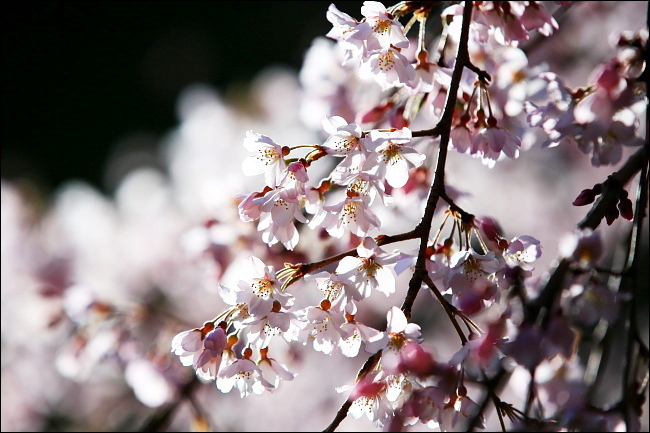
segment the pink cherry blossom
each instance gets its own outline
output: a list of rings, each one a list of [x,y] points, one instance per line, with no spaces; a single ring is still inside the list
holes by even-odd
[[[531,270],[535,268],[531,265],[542,255],[540,243],[537,239],[527,235],[523,235],[515,238],[509,243],[508,247],[504,252],[503,256],[508,266],[513,267],[518,266],[525,270]]]
[[[414,323],[409,323],[403,312],[400,308],[393,306],[389,311],[387,315],[387,327],[386,332],[388,337],[388,341],[382,353],[382,365],[384,370],[390,374],[398,372],[401,365],[403,365],[402,356],[410,356],[412,350],[405,347],[408,342],[421,343],[422,339],[421,327]]]
[[[286,309],[293,305],[294,299],[293,295],[281,290],[281,283],[277,280],[273,266],[267,266],[258,258],[254,256],[250,256],[245,261],[245,271],[248,273],[246,279],[239,281],[236,288],[231,288],[221,285],[219,293],[224,301],[228,304],[240,309],[242,305],[245,305],[247,315],[241,319],[243,320],[247,319],[249,314],[260,317],[266,316],[273,309],[274,301],[278,301],[281,307]]]
[[[377,217],[369,207],[368,203],[370,199],[365,197],[354,194],[346,194],[346,197],[340,202],[335,204],[323,206],[323,210],[327,212],[322,214],[319,219],[314,218],[310,225],[318,225],[326,229],[329,234],[334,237],[339,238],[348,232],[356,235],[362,237],[372,233],[381,226]]]
[[[288,370],[285,366],[275,359],[268,356],[268,349],[261,349],[260,354],[261,359],[257,362],[258,366],[262,372],[262,376],[270,383],[274,385],[276,389],[282,380],[287,381],[292,381],[296,375]]]
[[[501,269],[501,266],[494,253],[490,251],[483,255],[471,250],[464,250],[453,254],[450,260],[450,267],[449,271],[445,277],[444,283],[445,287],[451,288],[454,292],[469,289],[473,289],[476,284],[486,280],[489,275]]]
[[[347,51],[344,62],[357,53],[362,53],[365,48],[364,41],[369,37],[372,30],[367,24],[362,24],[347,14],[339,10],[334,4],[330,4],[326,16],[327,20],[332,23],[333,27],[326,36],[335,40]]]
[[[323,128],[329,135],[323,146],[329,154],[340,156],[347,156],[355,152],[360,152],[365,153],[365,139],[362,134],[362,131],[359,125],[355,123],[347,123],[341,116],[327,116],[323,121]]]
[[[281,338],[288,342],[298,340],[298,332],[301,328],[301,324],[299,319],[295,313],[291,311],[281,311],[280,301],[275,300],[272,309],[265,317],[250,317],[242,322],[243,326],[242,329],[246,334],[248,343],[253,346],[259,349],[267,348],[275,337]]]
[[[385,396],[386,384],[383,379],[381,371],[373,371],[363,377],[353,386],[342,386],[337,388],[337,392],[342,392],[351,391],[349,397],[352,402],[349,412],[353,418],[358,419],[365,416],[374,423],[382,425],[392,416],[393,412]]]
[[[540,2],[534,1],[529,1],[521,17],[521,21],[523,25],[528,31],[537,30],[544,36],[550,36],[553,32],[559,28],[557,22],[549,12],[544,7]]]
[[[353,314],[355,309],[355,302],[361,301],[364,297],[353,280],[349,279],[347,275],[339,275],[338,273],[322,272],[314,274],[309,274],[304,277],[306,281],[315,281],[319,289],[323,294],[325,299],[331,302],[331,307],[339,311]]]
[[[385,6],[381,2],[375,1],[364,1],[361,10],[361,14],[365,17],[365,21],[372,31],[368,36],[366,40],[366,49],[369,51],[389,49],[392,46],[398,48],[407,48],[409,45],[409,41],[404,34],[404,27],[399,21],[394,19],[387,11]]]

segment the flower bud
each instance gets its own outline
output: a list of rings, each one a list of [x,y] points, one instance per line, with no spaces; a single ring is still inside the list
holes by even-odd
[[[595,200],[595,194],[593,190],[589,189],[585,189],[581,191],[581,192],[572,203],[572,205],[577,206],[581,206],[589,204],[594,202]]]
[[[633,205],[631,201],[628,197],[624,197],[619,199],[618,205],[618,209],[621,217],[627,220],[633,220]]]
[[[608,225],[611,225],[619,216],[619,211],[616,206],[612,206],[606,211],[605,215],[606,221]]]

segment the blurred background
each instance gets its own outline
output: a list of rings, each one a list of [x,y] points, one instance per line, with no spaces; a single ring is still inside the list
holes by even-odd
[[[282,65],[298,70],[305,51],[315,36],[325,34],[331,26],[324,16],[330,1],[276,2],[137,1],[122,2],[40,1],[7,1],[1,3],[2,17],[2,99],[2,178],[8,180],[29,180],[50,191],[70,179],[84,180],[106,193],[112,188],[104,170],[113,148],[120,145],[127,136],[140,135],[139,146],[155,146],[160,136],[178,123],[175,106],[180,91],[190,84],[198,82],[206,83],[225,93],[235,92],[267,65]]]
[[[219,278],[237,280],[238,260],[252,252],[280,262],[305,260],[262,245],[254,224],[240,222],[233,197],[253,190],[251,177],[242,176],[240,162],[247,153],[241,144],[247,128],[263,133],[284,144],[312,143],[318,136],[302,124],[297,108],[302,96],[296,75],[265,72],[275,65],[298,72],[314,37],[325,35],[331,27],[325,16],[330,1],[276,2],[134,1],[124,2],[1,1],[2,23],[2,253],[2,431],[129,431],[151,425],[161,409],[177,402],[176,393],[194,373],[170,353],[169,344],[175,333],[198,326],[225,308],[213,289]],[[518,161],[504,161],[490,171],[477,160],[453,152],[448,163],[449,183],[471,193],[466,202],[473,213],[493,216],[507,228],[509,238],[526,233],[540,238],[545,249],[537,268],[541,273],[556,256],[558,236],[573,229],[587,209],[567,206],[580,190],[604,179],[611,167],[592,168],[587,157],[575,149],[556,148],[543,151],[536,147],[524,153]],[[351,381],[365,359],[330,357],[294,344],[278,354],[300,375],[297,380],[282,384],[278,392],[243,400],[236,393],[222,394],[211,384],[196,388],[169,420],[169,431],[202,430],[196,423],[203,405],[211,429],[239,431],[318,431],[328,424],[346,397],[333,389]],[[551,70],[561,72],[569,86],[581,85],[594,67],[614,53],[606,38],[612,30],[640,28],[647,18],[647,2],[579,2],[557,34],[530,63],[549,60]],[[415,312],[436,345],[432,351],[445,360],[458,348],[449,324],[424,300]],[[381,328],[388,307],[401,303],[402,291],[391,297],[375,297],[365,313]],[[387,223],[390,232],[398,232],[399,223],[413,228],[419,215],[410,208]],[[298,254],[320,254],[318,239],[306,229]],[[373,429],[371,421],[347,419],[338,431],[367,431]],[[622,239],[630,226],[619,220],[606,231],[608,241]],[[336,2],[337,8],[359,19],[361,2]],[[646,297],[639,302],[642,332],[647,342]],[[52,208],[45,212],[34,202],[52,196]],[[209,218],[219,219],[218,224],[203,226]],[[136,371],[136,381],[124,372]]]

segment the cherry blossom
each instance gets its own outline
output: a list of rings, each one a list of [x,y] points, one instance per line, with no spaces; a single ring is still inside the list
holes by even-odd
[[[257,256],[250,256],[245,262],[245,266],[248,273],[247,279],[239,281],[236,288],[230,288],[221,284],[219,293],[224,301],[229,304],[241,309],[241,305],[246,305],[245,311],[246,315],[241,319],[245,320],[249,314],[259,317],[265,316],[273,310],[275,301],[279,302],[281,308],[289,308],[294,303],[294,296],[286,292],[281,290],[281,283],[277,280],[273,266],[266,266]]]
[[[320,272],[315,274],[310,274],[304,277],[306,281],[315,281],[317,286],[324,296],[331,304],[331,308],[335,308],[339,311],[347,313],[354,314],[355,310],[355,302],[361,301],[365,298],[356,286],[355,282],[349,279],[347,275],[340,275],[336,273],[324,272]]]
[[[418,167],[424,162],[425,156],[413,148],[411,131],[407,128],[403,128],[400,130],[385,131],[376,130],[370,131],[370,138],[371,142],[369,146],[373,151],[364,165],[364,170],[372,172],[379,176],[384,176],[389,185],[395,188],[399,188],[405,185],[408,180],[409,170],[409,166]]]
[[[249,130],[244,141],[244,145],[247,150],[256,154],[246,158],[242,164],[242,169],[245,175],[251,175],[264,174],[266,184],[271,187],[278,185],[283,176],[283,172],[286,167],[286,164],[283,158],[284,157],[283,148],[277,144],[269,137]]]
[[[405,48],[409,46],[409,41],[404,34],[404,27],[399,21],[395,20],[382,3],[377,1],[364,1],[361,9],[361,13],[365,18],[365,23],[372,29],[372,33],[366,38],[366,49],[369,51],[389,49],[392,46],[398,48]]]
[[[202,328],[184,331],[176,335],[172,341],[171,346],[174,353],[179,356],[181,363],[187,366],[192,365],[196,370],[197,375],[207,380],[214,379],[218,371],[221,362],[223,350],[226,348],[226,337],[224,328],[225,324],[221,326],[216,326],[211,322],[206,322]]]
[[[268,349],[260,349],[260,359],[257,364],[262,372],[262,375],[268,382],[273,384],[276,389],[279,385],[281,380],[290,381],[294,379],[296,375],[288,370],[285,366],[273,358],[268,357]]]
[[[380,176],[364,172],[342,179],[342,183],[347,186],[347,190],[369,199],[368,205],[372,206],[375,201],[376,197],[380,197],[383,204],[387,206],[393,204],[392,196],[387,194],[385,184]]]
[[[333,24],[333,28],[328,32],[326,36],[336,40],[347,52],[344,62],[351,58],[355,52],[361,53],[364,48],[364,41],[370,34],[373,30],[367,25],[362,25],[356,20],[347,14],[339,10],[334,4],[330,4],[326,16],[327,20]]]
[[[350,278],[357,285],[359,292],[363,298],[368,297],[375,290],[379,290],[388,296],[395,291],[395,276],[393,266],[396,263],[397,257],[396,253],[387,253],[377,245],[376,241],[367,236],[357,248],[358,257],[346,257],[342,259],[336,269],[337,274]]]
[[[268,191],[264,196],[252,199],[252,204],[258,207],[260,215],[259,218],[258,229],[262,234],[262,238],[265,243],[272,245],[280,242],[289,250],[294,249],[299,240],[299,233],[295,226],[294,220],[304,223],[309,222],[302,213],[301,197],[296,189],[281,187]]]
[[[310,306],[298,311],[296,313],[302,320],[302,328],[300,332],[300,339],[305,345],[311,341],[313,345],[314,350],[330,355],[338,351],[341,338],[344,334],[340,327],[343,323],[343,318],[339,312],[329,310],[332,304],[327,300],[323,300],[319,306]]]
[[[349,400],[353,402],[350,407],[350,415],[355,418],[360,418],[365,415],[370,420],[382,426],[391,416],[393,411],[390,408],[385,396],[386,385],[382,378],[382,371],[373,371],[362,378],[353,386],[345,385],[337,388],[337,392],[343,392],[350,391]]]
[[[491,169],[502,154],[512,159],[516,159],[519,155],[519,149],[521,145],[520,139],[506,130],[497,126],[492,126],[488,125],[486,128],[479,130],[474,137],[470,151],[471,154],[482,158],[482,162]],[[487,122],[490,123],[490,118]]]
[[[216,383],[217,388],[224,393],[228,393],[234,388],[238,389],[242,398],[251,394],[261,394],[266,390],[270,390],[276,387],[262,376],[262,371],[250,357],[252,354],[252,349],[246,349],[243,357],[222,368],[217,376]]]
[[[227,345],[226,334],[224,328],[225,324],[220,324],[220,326],[216,326],[214,330],[208,333],[203,340],[203,350],[196,361],[195,366],[198,375],[203,378],[209,380],[215,378],[221,363],[223,352]]]
[[[317,225],[325,228],[330,235],[339,238],[348,232],[352,233],[360,237],[363,237],[373,232],[380,227],[380,221],[369,207],[369,197],[360,196],[353,192],[346,194],[345,198],[340,202],[335,204],[322,206],[324,211],[319,218],[314,217],[309,225]]]
[[[444,284],[455,292],[459,292],[467,289],[471,289],[476,285],[486,281],[487,277],[502,268],[494,253],[489,251],[485,254],[480,254],[470,249],[457,252],[451,256],[449,272],[445,276]]]
[[[287,342],[298,340],[298,332],[301,326],[298,317],[294,312],[288,311],[281,311],[281,306],[279,301],[275,300],[271,311],[265,317],[250,317],[243,321],[244,329],[249,344],[260,349],[267,348],[274,337],[279,337],[283,339]]]
[[[341,351],[345,356],[352,357],[356,357],[363,343],[365,351],[370,353],[374,353],[384,347],[387,343],[387,338],[386,334],[355,320],[353,314],[345,314],[346,320],[340,327],[343,333],[342,340],[340,344]]]
[[[323,146],[329,154],[340,156],[349,156],[358,153],[366,153],[365,145],[366,139],[362,134],[362,131],[359,125],[355,123],[347,123],[341,116],[327,116],[323,121],[323,129],[330,135],[323,144]]]
[[[409,323],[403,312],[397,307],[392,307],[387,314],[387,327],[386,332],[388,336],[387,344],[382,353],[382,365],[384,370],[388,372],[398,372],[399,367],[402,363],[402,358],[405,354],[409,354],[410,350],[403,352],[408,342],[422,343],[422,336],[420,326],[414,323]]]
[[[535,268],[531,265],[541,256],[541,249],[540,242],[531,236],[523,235],[515,238],[510,242],[506,250],[504,251],[503,256],[508,266],[513,267],[518,266],[525,270],[531,270]]]

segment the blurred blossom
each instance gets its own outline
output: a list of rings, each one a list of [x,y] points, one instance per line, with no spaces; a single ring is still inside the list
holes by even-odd
[[[608,13],[628,28],[644,23],[635,2],[581,2],[572,8],[588,17],[568,28],[551,13],[568,2],[477,2],[468,53],[475,67],[464,70],[454,114],[449,156],[445,170],[445,193],[438,198],[423,265],[436,287],[421,287],[435,296],[420,296],[407,316],[402,308],[419,252],[415,243],[390,240],[420,224],[436,169],[441,137],[415,133],[436,126],[442,115],[460,33],[461,4],[446,7],[448,45],[436,62],[437,40],[420,59],[417,40],[404,36],[401,9],[366,0],[356,18],[331,5],[322,15],[334,27],[309,45],[300,72],[276,67],[263,70],[240,94],[235,88],[227,99],[218,89],[196,82],[177,97],[178,124],[159,139],[155,155],[139,167],[126,155],[114,158],[109,174],[116,187],[109,196],[82,182],[71,181],[46,198],[38,196],[39,189],[2,180],[1,251],[2,265],[2,430],[137,430],[160,409],[181,402],[167,429],[185,431],[193,418],[204,420],[211,429],[319,431],[330,423],[346,397],[352,404],[342,430],[433,428],[451,432],[479,412],[475,382],[503,365],[513,368],[511,380],[498,397],[522,407],[531,378],[545,416],[573,429],[620,429],[620,412],[597,413],[585,403],[584,367],[575,352],[582,337],[576,328],[615,323],[627,296],[611,289],[596,274],[622,236],[615,227],[574,231],[585,210],[571,205],[581,190],[603,181],[640,143],[644,97],[632,81],[643,67],[638,45],[648,33],[616,31],[617,48],[604,53],[605,34],[596,26]],[[571,262],[574,272],[544,325],[524,323],[522,302],[538,289],[543,273],[558,256]],[[574,44],[554,45],[566,33],[591,43],[601,59],[582,58]],[[581,95],[566,76],[575,60],[594,86]],[[453,316],[469,332],[461,345],[433,291],[441,291]],[[377,354],[372,368],[357,378],[361,358]],[[498,420],[477,418],[477,427],[498,428]],[[590,3],[622,3],[603,12]],[[475,70],[487,71],[492,80],[481,79]],[[624,218],[632,214],[625,200]]]

